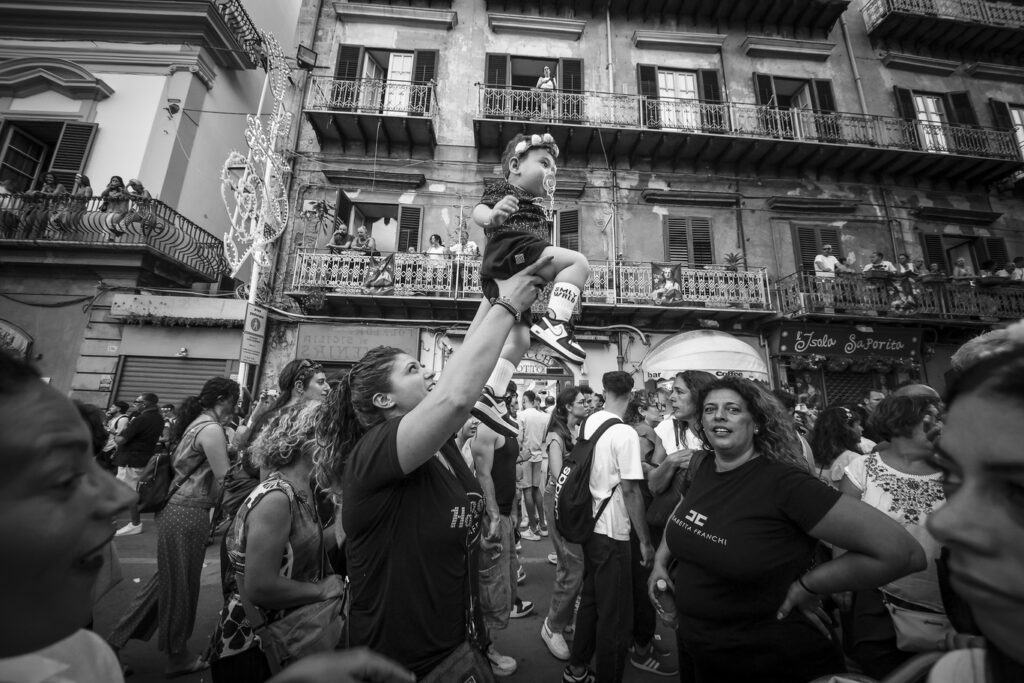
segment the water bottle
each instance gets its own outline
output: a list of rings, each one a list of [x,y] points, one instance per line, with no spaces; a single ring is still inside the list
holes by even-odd
[[[655,584],[656,610],[662,622],[667,626],[674,629],[678,628],[678,616],[675,603],[674,596],[669,590],[667,583],[664,579],[658,579]]]

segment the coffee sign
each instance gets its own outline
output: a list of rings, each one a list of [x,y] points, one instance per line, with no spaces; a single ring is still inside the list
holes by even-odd
[[[830,325],[783,325],[773,337],[774,352],[780,355],[809,355],[818,354],[826,356],[859,357],[918,358],[920,353],[921,330],[881,329],[869,327],[849,328]]]

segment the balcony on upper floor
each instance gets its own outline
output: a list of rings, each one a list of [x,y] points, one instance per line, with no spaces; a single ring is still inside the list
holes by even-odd
[[[603,16],[609,7],[613,16],[635,21],[652,20],[663,22],[669,19],[694,23],[728,24],[756,29],[806,28],[828,32],[850,4],[849,0],[528,0],[486,0],[487,10],[493,12],[518,12],[565,16]]]
[[[40,40],[84,40],[100,42],[155,44],[192,44],[207,48],[216,64],[229,69],[250,69],[260,65],[263,38],[239,0],[91,0],[87,2],[41,2],[0,0],[0,37],[11,39]]]
[[[686,166],[776,173],[813,171],[855,178],[861,175],[950,179],[979,184],[1004,177],[1024,168],[1024,162],[1013,132],[974,126],[961,126],[871,115],[781,108],[747,103],[711,103],[702,101],[595,92],[546,91],[480,86],[478,112],[473,124],[480,162],[497,162],[508,141],[518,133],[550,133],[561,148],[560,164],[628,167],[639,170],[675,170]]]
[[[470,322],[482,296],[479,259],[436,259],[426,255],[401,253],[378,258],[356,253],[331,253],[301,249],[296,255],[289,294],[301,301],[315,291],[324,298],[321,313],[349,318],[385,318],[397,315],[405,318]],[[744,321],[752,322],[777,317],[769,295],[766,271],[762,269],[730,270],[720,265],[697,269],[681,268],[677,282],[655,288],[653,264],[632,262],[591,262],[591,273],[581,297],[580,324],[592,328],[624,323],[647,329],[678,330],[683,323],[701,319],[719,321],[723,324]],[[540,314],[546,307],[546,292],[533,307]]]
[[[1024,318],[1024,283],[1011,283],[1007,278],[955,279],[939,276],[926,276],[918,278],[894,277],[882,272],[875,277],[858,274],[844,274],[832,278],[818,277],[813,273],[796,273],[780,279],[776,284],[780,312],[783,316],[795,318],[820,317],[862,319],[882,319],[967,325],[988,325],[994,322],[1016,320]]]
[[[982,0],[868,0],[862,11],[869,34],[874,38],[889,43],[917,44],[947,50],[1002,54],[1014,57],[1024,57],[1024,5]]]
[[[223,242],[159,200],[134,198],[121,207],[112,206],[99,197],[72,200],[66,196],[50,199],[28,194],[0,195],[0,263],[6,266],[51,267],[55,268],[88,267],[100,271],[142,272],[144,284],[155,286],[166,284],[186,285],[195,282],[217,282],[226,271]]]
[[[430,9],[451,9],[454,0],[357,0],[361,3],[403,7],[423,8]]]
[[[322,144],[340,143],[345,153],[364,152],[369,155],[380,146],[382,154],[404,153],[413,158],[432,158],[437,144],[436,136],[437,96],[434,82],[418,83],[377,79],[336,79],[328,77],[316,77],[311,80],[304,110]]]

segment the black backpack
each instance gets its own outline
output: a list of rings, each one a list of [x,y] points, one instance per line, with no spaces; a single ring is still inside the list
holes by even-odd
[[[554,505],[555,526],[558,532],[566,541],[579,544],[585,543],[592,535],[597,519],[601,516],[615,491],[615,486],[608,498],[601,502],[596,515],[592,514],[592,495],[590,489],[590,478],[594,449],[598,441],[609,428],[623,422],[617,418],[612,418],[603,423],[589,439],[583,438],[586,420],[580,426],[580,437],[563,462],[563,467],[556,481]]]

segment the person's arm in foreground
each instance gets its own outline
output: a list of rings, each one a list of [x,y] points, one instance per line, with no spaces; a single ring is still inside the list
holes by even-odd
[[[329,681],[333,683],[415,683],[417,677],[397,663],[364,647],[317,654],[302,658],[271,679],[268,683],[323,683]]]
[[[497,504],[492,472],[494,459],[494,453],[497,446],[498,435],[483,423],[477,426],[477,434],[472,443],[471,448],[476,469],[476,475],[484,494],[488,525],[485,531],[484,538],[490,542],[496,541],[499,536],[500,513]]]

